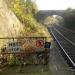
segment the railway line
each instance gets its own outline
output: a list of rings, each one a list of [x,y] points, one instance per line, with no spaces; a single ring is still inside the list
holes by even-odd
[[[58,31],[60,31],[63,35],[64,36],[69,40],[71,41],[71,43],[75,44],[75,32],[69,30],[63,27],[56,25],[54,25],[54,28],[58,29]]]
[[[48,29],[51,34],[57,43],[60,48],[61,52],[61,54],[62,54],[69,65],[70,67],[75,68],[75,33],[68,30],[64,28],[57,25],[55,25],[49,28]]]

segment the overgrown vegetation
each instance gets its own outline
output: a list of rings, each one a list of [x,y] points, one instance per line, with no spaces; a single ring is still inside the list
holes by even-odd
[[[44,24],[48,26],[58,23],[58,20],[52,16],[49,16],[45,18],[44,23]]]
[[[42,24],[38,23],[34,17],[34,13],[35,15],[37,11],[37,7],[35,3],[30,0],[6,0],[7,4],[5,5],[9,4],[8,5],[12,11],[13,11],[16,16],[14,17],[18,17],[16,18],[20,20],[19,21],[23,24],[21,24],[23,27],[23,29],[20,33],[18,37],[20,36],[24,37],[22,36],[29,37],[44,37],[42,36],[47,37],[49,36],[49,34],[47,30]],[[22,56],[20,57],[20,53],[18,57],[17,54],[9,54],[10,55],[5,54],[5,56],[2,54],[0,59],[3,60],[5,60],[5,62],[3,61],[0,62],[3,64],[5,63],[12,66],[13,65],[22,65],[20,64],[25,62],[20,62],[25,60],[22,60],[26,58],[23,58],[27,56]],[[34,50],[35,49],[34,45],[32,46],[31,47],[31,43],[33,44],[35,42],[28,43],[26,43],[27,42],[23,40],[25,39],[22,40],[18,39],[17,40],[18,43],[19,41],[21,44],[21,47],[24,48],[24,50],[23,51],[21,49],[22,53],[24,51],[25,52],[27,51],[25,51],[26,49],[27,48],[28,51],[30,50]],[[11,47],[12,49],[7,49],[10,48],[9,43],[13,43],[14,43],[14,39],[13,42],[10,41],[9,39],[6,43],[5,41],[7,40],[4,40],[2,44],[2,46],[0,45],[1,46],[2,50],[1,48],[0,53],[3,53],[7,51],[8,52],[7,53],[11,52],[9,51],[15,49],[14,48],[14,46]],[[33,58],[29,55],[28,59],[27,57],[27,62],[30,62],[28,60],[32,61],[30,60]],[[16,31],[16,29],[14,25],[13,26],[12,28]],[[25,49],[25,46],[27,45],[27,46]],[[25,42],[24,43],[23,43],[20,42]],[[21,54],[24,55],[26,54]],[[5,48],[4,46],[5,44]],[[6,50],[10,50],[8,51]],[[19,56],[20,58],[18,58]],[[12,29],[11,30],[12,32]]]
[[[65,25],[64,23],[64,27],[65,26],[69,28],[75,29],[75,9],[68,8],[64,13],[63,16]]]
[[[22,23],[23,23],[24,28],[22,32],[21,31],[21,36],[29,36],[33,36],[34,33],[36,37],[37,36],[41,35],[41,36],[45,35],[44,31],[47,32],[47,30],[40,24],[36,21],[33,15],[37,12],[37,7],[34,2],[30,2],[30,0],[25,0],[27,1],[23,0],[12,0],[9,5],[11,9],[19,19],[21,22]],[[32,35],[30,35],[30,34],[31,34]]]

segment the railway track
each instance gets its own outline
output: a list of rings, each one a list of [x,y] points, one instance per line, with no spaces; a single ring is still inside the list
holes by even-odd
[[[63,27],[56,25],[54,25],[54,29],[55,28],[63,34],[63,36],[64,36],[74,44],[75,44],[75,32],[73,32]]]
[[[67,61],[68,63],[69,61],[70,66],[74,68],[75,68],[75,40],[74,36],[75,38],[75,33],[73,33],[67,30],[56,25],[55,24],[54,26],[49,28],[48,27],[49,31],[58,44],[60,47],[63,54],[64,52],[64,57],[68,59],[66,59]],[[73,40],[74,40],[74,41],[73,42]]]

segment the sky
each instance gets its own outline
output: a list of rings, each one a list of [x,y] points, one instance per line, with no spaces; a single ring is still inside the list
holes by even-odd
[[[39,10],[63,10],[69,8],[69,7],[74,8],[75,8],[75,0],[36,0],[36,4],[37,4]]]

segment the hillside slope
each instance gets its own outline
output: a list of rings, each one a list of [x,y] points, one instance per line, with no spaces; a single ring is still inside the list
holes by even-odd
[[[12,37],[19,36],[19,34],[23,27],[22,26],[22,25],[12,11],[9,9],[4,1],[5,0],[0,0],[0,37]]]
[[[3,1],[5,0],[0,0],[0,38],[12,37],[16,37],[20,35],[20,31],[22,31],[23,27],[23,26],[14,14],[7,6],[7,4]],[[2,39],[1,39],[0,40],[0,48],[4,47],[6,45],[4,44],[8,42],[8,40]]]

